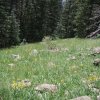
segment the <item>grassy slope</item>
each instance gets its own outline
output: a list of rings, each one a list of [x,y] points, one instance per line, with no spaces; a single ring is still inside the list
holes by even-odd
[[[58,52],[54,53],[46,51],[46,46],[42,43],[25,45],[14,48],[4,50],[0,50],[0,93],[1,97],[5,100],[43,100],[37,96],[34,90],[34,86],[37,84],[44,83],[48,83],[57,84],[57,85],[59,89],[57,93],[53,94],[44,92],[42,95],[43,95],[44,100],[68,100],[78,96],[84,95],[88,95],[92,97],[95,100],[95,99],[98,94],[95,93],[90,90],[88,86],[91,83],[83,82],[89,79],[90,79],[92,84],[96,80],[91,77],[99,77],[100,75],[100,68],[97,68],[93,66],[92,62],[95,57],[91,56],[87,56],[92,52],[88,49],[95,47],[100,46],[100,39],[96,40],[87,40],[73,39],[69,39],[67,40],[59,40],[52,42],[55,43],[58,48],[68,48],[69,50],[70,51],[62,52]],[[15,90],[11,89],[10,85],[14,80],[18,80],[18,79],[22,80],[25,79],[29,79],[33,82],[31,87],[19,90]],[[18,54],[21,56],[21,60],[15,61],[11,58],[11,54]],[[40,53],[36,56],[34,56],[30,55],[33,49],[37,49]],[[68,59],[70,55],[76,57],[76,60],[66,60]],[[11,66],[7,65],[14,62],[15,66],[13,67],[9,67]],[[54,63],[54,65],[50,64],[50,62]],[[100,55],[96,56],[100,58]],[[40,51],[43,50],[45,51]]]

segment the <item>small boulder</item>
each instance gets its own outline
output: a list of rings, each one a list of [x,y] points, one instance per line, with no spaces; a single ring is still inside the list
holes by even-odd
[[[56,92],[57,90],[57,86],[52,84],[39,84],[41,85],[37,85],[35,88],[35,90],[41,92],[45,91],[50,92]]]
[[[31,84],[30,80],[26,79],[21,81],[23,82],[21,83],[23,83],[25,87],[27,87],[31,86]]]
[[[93,100],[88,96],[83,96],[79,97],[72,99],[70,100]]]
[[[99,66],[100,64],[100,59],[98,58],[99,59],[95,59],[93,63],[95,66]]]
[[[15,61],[16,61],[22,58],[19,56],[21,55],[17,54],[19,55],[13,54],[11,56],[14,60]]]
[[[97,48],[93,48],[93,53],[96,54],[100,54],[100,47],[95,47]]]
[[[100,100],[100,94],[98,97],[97,95],[97,100]]]

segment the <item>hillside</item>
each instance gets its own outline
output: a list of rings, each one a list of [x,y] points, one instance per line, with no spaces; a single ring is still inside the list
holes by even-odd
[[[100,88],[100,65],[96,67],[93,63],[94,59],[100,58],[100,53],[93,55],[93,48],[100,47],[100,39],[90,40],[92,39],[67,39],[65,40],[47,41],[39,43],[32,44],[28,44],[11,48],[9,49],[0,50],[0,100],[68,100],[81,96],[86,96],[84,95],[90,96],[93,100],[97,100],[96,99],[100,92],[96,91]],[[44,90],[36,90],[36,86],[40,84],[45,84],[43,83],[53,84],[57,86],[57,90],[56,92],[52,91],[52,92]],[[22,83],[26,81],[26,84]]]

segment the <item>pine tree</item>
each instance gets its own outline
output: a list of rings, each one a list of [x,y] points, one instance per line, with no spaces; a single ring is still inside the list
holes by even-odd
[[[44,35],[48,35],[52,36],[55,35],[55,31],[57,26],[60,19],[60,16],[61,12],[60,12],[62,8],[62,0],[46,0],[45,13],[44,22],[43,27],[44,31]]]
[[[19,25],[16,19],[16,17],[14,13],[14,10],[11,11],[12,7],[11,6],[11,0],[2,1],[4,0],[2,0],[0,3],[0,48],[7,47],[18,44],[19,42]]]
[[[23,14],[21,15],[20,23],[21,23],[21,37],[22,39],[25,38],[27,42],[29,42],[32,41],[33,35],[34,32],[32,32],[34,30],[34,24],[32,24],[34,22],[35,23],[35,14],[34,14],[34,7],[33,7],[32,0],[27,0],[25,1],[25,5],[24,5],[25,6],[23,10]],[[22,6],[23,6],[23,5]]]
[[[24,8],[22,15],[21,13],[20,21],[21,27],[20,25],[21,31],[21,35],[20,35],[22,39],[24,38],[28,41],[26,42],[31,42],[38,41],[42,40],[43,36],[43,32],[42,30],[44,17],[45,13],[44,15],[45,11],[44,10],[45,0],[26,0],[23,5],[23,9]]]
[[[87,32],[86,29],[88,25],[89,27],[90,21],[89,23],[89,19],[91,15],[91,9],[92,3],[91,5],[91,0],[76,0],[77,6],[78,7],[75,18],[76,30],[76,36],[82,38],[86,37],[87,36]]]
[[[61,20],[62,25],[63,26],[61,26],[63,30],[63,34],[64,38],[70,38],[74,37],[75,33],[74,29],[75,27],[74,22],[76,11],[76,7],[77,9],[76,5],[75,0],[66,0],[65,4],[66,3],[64,6],[64,9],[62,15],[62,22]]]
[[[16,45],[20,42],[19,35],[19,31],[20,31],[18,22],[17,22],[14,12],[12,11],[10,16],[7,16],[7,19],[5,20],[3,28],[4,28],[3,33],[4,31],[5,38],[3,40],[5,44],[3,44],[5,48],[7,46],[8,47],[9,46]]]
[[[12,9],[11,14],[8,18],[7,22],[6,23],[8,22],[9,28],[8,32],[9,30],[9,45],[15,45],[19,44],[20,40],[19,35],[20,35],[20,31],[19,24],[14,13],[14,9],[13,11]]]
[[[5,25],[6,25],[5,21],[6,23],[7,16],[9,15],[8,11],[9,13],[9,3],[6,1],[1,0],[0,3],[0,48],[5,47],[8,45],[9,40],[8,36],[9,38],[9,34],[7,33],[6,32]]]

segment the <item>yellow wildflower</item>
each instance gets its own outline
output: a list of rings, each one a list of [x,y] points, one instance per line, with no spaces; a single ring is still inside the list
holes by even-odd
[[[88,81],[97,81],[99,79],[98,76],[94,75],[90,75],[88,78]]]
[[[31,86],[31,82],[28,80],[23,80],[21,81],[13,81],[11,85],[12,88],[15,89],[20,89]]]
[[[61,80],[61,83],[65,82],[63,81],[65,80]]]

